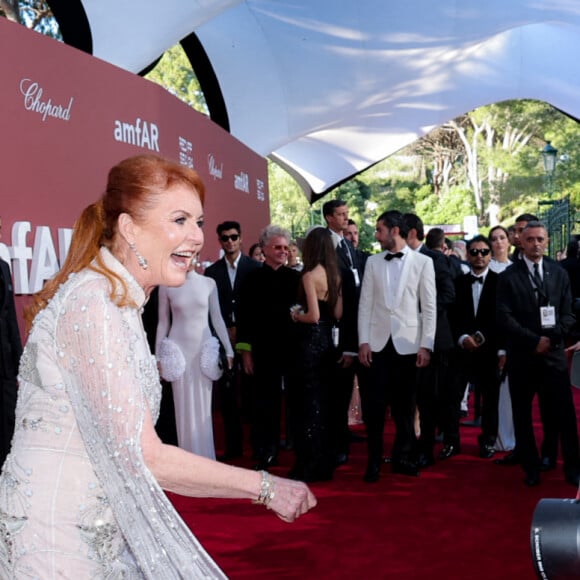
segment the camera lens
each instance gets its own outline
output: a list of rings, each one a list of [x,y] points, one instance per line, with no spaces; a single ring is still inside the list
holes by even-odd
[[[533,517],[530,537],[533,562],[538,579],[563,580],[578,578],[580,567],[580,502],[572,499],[543,499],[537,504]]]

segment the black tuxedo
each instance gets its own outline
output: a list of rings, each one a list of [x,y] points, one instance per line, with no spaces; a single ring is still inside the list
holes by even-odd
[[[205,275],[214,279],[217,286],[221,313],[227,328],[236,327],[236,312],[240,289],[247,274],[257,268],[262,267],[260,263],[247,256],[242,254],[239,260],[233,287],[231,284],[228,271],[228,266],[225,256],[215,262],[206,268]]]
[[[417,406],[419,411],[421,430],[421,436],[419,441],[420,453],[424,454],[426,459],[431,459],[435,442],[435,434],[439,415],[446,416],[446,410],[453,404],[449,401],[457,399],[454,395],[457,389],[455,378],[451,373],[450,362],[454,345],[450,322],[448,316],[448,310],[453,305],[455,298],[455,288],[449,262],[444,254],[421,245],[418,252],[432,259],[435,275],[437,316],[436,323],[436,331],[433,351],[429,365],[419,370],[418,375]],[[450,433],[446,430],[446,436]]]
[[[12,281],[8,264],[0,258],[0,393],[1,413],[0,462],[0,468],[4,461],[9,451],[14,430],[17,393],[17,377],[20,358],[22,351],[22,345],[17,320],[14,302]]]
[[[456,301],[452,311],[452,319],[455,342],[465,335],[472,335],[478,330],[486,341],[475,351],[471,352],[461,348],[459,350],[463,386],[468,380],[482,396],[482,433],[480,439],[481,444],[493,445],[497,436],[498,424],[498,412],[500,379],[498,369],[498,351],[501,347],[496,321],[498,274],[488,269],[481,291],[477,311],[474,310],[472,274],[465,274],[455,279]]]
[[[340,325],[340,341],[339,350],[353,352],[358,352],[357,323],[357,311],[360,294],[360,286],[362,282],[362,274],[363,268],[359,262],[360,256],[350,241],[343,238],[347,251],[340,243],[336,248],[338,264],[341,273],[342,281],[343,307],[343,315]],[[358,275],[358,286],[356,283],[356,279],[352,268],[356,268]]]
[[[252,403],[252,380],[241,371],[241,359],[236,354],[233,373],[224,373],[217,383],[217,395],[219,399],[219,406],[223,420],[225,436],[225,447],[224,458],[231,459],[241,456],[243,452],[243,438],[242,415],[250,415]],[[204,274],[216,282],[221,313],[229,332],[232,343],[236,342],[236,331],[240,291],[246,277],[251,272],[262,267],[260,263],[247,256],[242,254],[238,262],[233,288],[230,280],[227,260],[225,256],[206,268]]]
[[[339,345],[338,350],[341,356],[344,352],[358,353],[358,345],[357,313],[363,274],[366,261],[364,252],[358,252],[349,240],[342,238],[346,245],[346,251],[340,243],[336,248],[337,258],[342,280],[343,315],[339,325]],[[361,395],[364,399],[364,380],[365,369],[361,369],[357,358],[349,367],[345,368],[338,364],[335,369],[336,373],[335,380],[336,389],[335,395],[332,399],[331,420],[331,437],[339,462],[343,462],[349,451],[350,432],[348,425],[348,412],[353,390],[355,373],[359,373],[359,384],[361,391]],[[356,268],[358,275],[358,286],[352,268]]]
[[[572,301],[569,278],[566,273],[554,260],[543,257],[543,286],[541,295],[534,290],[527,265],[524,259],[516,260],[513,265],[499,276],[498,289],[498,326],[505,336],[507,355],[507,367],[510,383],[516,441],[524,469],[528,472],[537,472],[539,458],[534,436],[532,421],[532,401],[537,392],[544,425],[544,441],[542,455],[554,461],[556,457],[558,435],[561,442],[565,470],[568,475],[577,473],[580,466],[576,416],[571,393],[566,353],[564,351],[565,339],[575,321],[572,311]],[[539,305],[547,303],[555,308],[556,322],[554,328],[542,329]],[[536,354],[535,350],[542,335],[550,338],[551,348],[547,354]]]

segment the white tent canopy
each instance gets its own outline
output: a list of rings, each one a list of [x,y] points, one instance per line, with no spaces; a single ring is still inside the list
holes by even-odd
[[[409,144],[434,127],[479,106],[508,99],[529,98],[544,100],[573,116],[580,117],[580,57],[580,3],[575,0],[461,0],[408,0],[400,3],[389,0],[292,0],[288,2],[260,0],[165,0],[161,3],[150,0],[76,0],[85,9],[94,55],[130,71],[139,72],[174,44],[194,32],[202,45],[219,85],[231,134],[254,150],[279,162],[294,174],[311,199]],[[75,2],[54,2],[58,20]]]

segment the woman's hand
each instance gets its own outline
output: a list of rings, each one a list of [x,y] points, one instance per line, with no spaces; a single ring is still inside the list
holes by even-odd
[[[580,350],[580,341],[579,341],[565,349],[566,352],[575,352]]]
[[[275,476],[271,476],[275,486],[274,496],[269,503],[268,508],[275,512],[278,517],[286,522],[292,522],[316,506],[317,502],[316,498],[305,483]]]

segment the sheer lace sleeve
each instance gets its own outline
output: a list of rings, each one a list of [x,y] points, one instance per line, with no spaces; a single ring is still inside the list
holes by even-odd
[[[65,384],[68,391],[82,437],[95,470],[104,487],[116,520],[133,554],[146,578],[161,579],[225,577],[203,549],[180,518],[144,463],[141,445],[141,435],[145,412],[148,407],[154,420],[158,414],[160,398],[159,379],[154,359],[150,353],[137,308],[119,308],[109,300],[107,283],[97,276],[78,286],[72,285],[59,304],[51,304],[50,308],[57,309],[56,346]]]
[[[214,280],[210,278],[207,279],[211,282],[211,291],[209,295],[209,312],[211,323],[220,341],[224,347],[228,357],[233,357],[234,355],[233,349],[229,337],[225,323],[221,314],[217,286]]]

